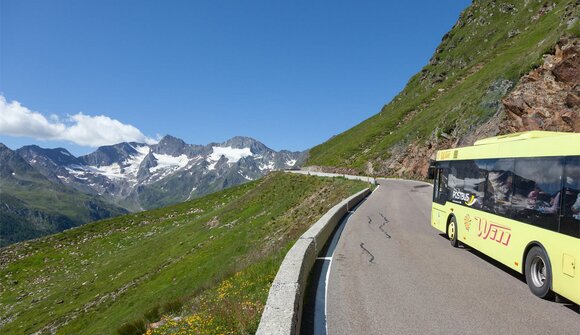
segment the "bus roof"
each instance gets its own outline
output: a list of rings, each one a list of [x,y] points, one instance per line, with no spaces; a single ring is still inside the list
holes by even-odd
[[[572,133],[551,132],[547,131],[528,131],[526,132],[522,132],[491,137],[479,140],[474,143],[475,146],[479,145],[494,144],[516,141],[534,139],[544,138],[556,136],[566,136]]]
[[[545,131],[529,131],[492,137],[476,141],[473,146],[443,150],[437,151],[437,160],[456,160],[525,157],[575,156],[580,154],[580,133],[549,132]]]

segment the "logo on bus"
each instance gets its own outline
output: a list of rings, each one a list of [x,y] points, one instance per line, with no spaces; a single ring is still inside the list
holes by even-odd
[[[468,193],[467,193],[454,189],[452,195],[453,200],[457,200],[461,201],[466,205],[470,207],[476,202],[475,196]]]
[[[438,160],[443,160],[451,158],[452,151],[450,150],[446,151],[440,151],[438,154]]]
[[[470,214],[466,214],[464,218],[464,225],[466,230],[469,231],[471,226],[472,221],[469,215]]]
[[[508,246],[511,238],[511,228],[504,226],[498,224],[479,217],[474,217],[478,224],[478,237],[480,237],[484,240],[488,240],[494,241],[504,246]]]

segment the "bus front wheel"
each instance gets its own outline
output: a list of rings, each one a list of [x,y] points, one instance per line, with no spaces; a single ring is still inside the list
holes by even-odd
[[[459,244],[457,228],[457,224],[456,220],[454,216],[452,216],[447,227],[447,235],[449,239],[452,246],[457,248]]]
[[[543,299],[548,299],[552,297],[551,287],[552,285],[552,273],[549,259],[544,249],[538,246],[535,246],[531,248],[526,257],[525,270],[525,277],[528,285],[533,294]]]

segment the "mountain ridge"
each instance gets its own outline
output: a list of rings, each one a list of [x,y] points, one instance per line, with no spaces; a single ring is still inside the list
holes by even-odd
[[[47,178],[57,183],[69,186],[85,193],[102,196],[110,202],[132,211],[155,208],[194,198],[221,189],[259,178],[272,171],[293,168],[305,160],[306,152],[275,151],[251,137],[237,136],[220,143],[214,142],[204,145],[188,144],[181,139],[167,134],[157,144],[149,144],[134,142],[124,142],[100,147],[88,154],[76,157],[63,148],[45,149],[38,146],[25,146],[15,151]]]
[[[77,157],[64,148],[45,148],[35,145],[29,145],[13,150],[0,143],[0,174],[2,178],[2,188],[0,196],[0,246],[57,232],[92,221],[122,214],[171,205],[210,193],[258,179],[272,171],[293,168],[305,160],[306,152],[275,151],[253,138],[237,136],[221,143],[212,143],[205,145],[194,145],[167,134],[156,144],[125,142],[100,147],[88,154]],[[52,209],[45,195],[60,194]]]

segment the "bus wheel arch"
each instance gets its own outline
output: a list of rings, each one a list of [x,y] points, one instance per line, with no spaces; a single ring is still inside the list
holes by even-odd
[[[450,242],[453,247],[458,247],[459,243],[458,234],[458,227],[456,218],[454,214],[449,215],[449,216],[447,220],[446,228],[447,238],[448,236]]]
[[[526,247],[522,260],[523,261],[522,266],[526,282],[533,294],[543,299],[551,299],[555,296],[552,291],[553,279],[551,263],[550,259],[546,250],[542,244],[536,241],[531,241]]]

